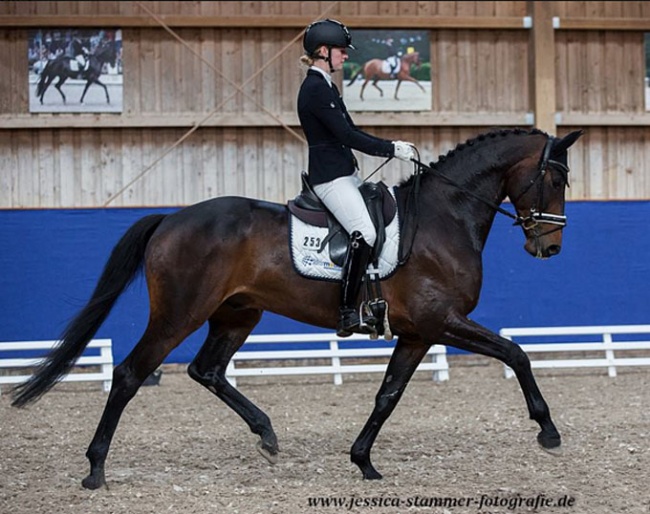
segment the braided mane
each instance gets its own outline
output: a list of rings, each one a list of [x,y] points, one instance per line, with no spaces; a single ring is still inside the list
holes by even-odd
[[[548,137],[547,133],[536,128],[530,129],[512,128],[510,129],[496,129],[486,133],[481,134],[471,139],[466,140],[464,143],[460,143],[446,154],[438,156],[438,160],[429,164],[430,167],[435,170],[440,170],[459,154],[468,148],[473,146],[478,143],[493,139],[506,137],[512,135],[544,135]],[[405,185],[409,185],[412,181],[413,175],[399,184],[400,186]]]

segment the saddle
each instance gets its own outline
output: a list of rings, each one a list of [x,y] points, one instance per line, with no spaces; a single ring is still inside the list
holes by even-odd
[[[303,171],[301,175],[302,190],[293,200],[289,200],[287,205],[290,212],[305,223],[319,227],[328,228],[328,234],[322,243],[319,252],[323,251],[328,242],[331,262],[339,266],[343,266],[348,247],[349,235],[346,231],[316,195],[309,182],[308,174]],[[385,228],[395,217],[397,210],[397,205],[387,186],[382,182],[376,183],[364,182],[359,188],[377,233],[377,239],[372,252],[371,261],[376,266],[378,257],[381,253],[386,237]]]

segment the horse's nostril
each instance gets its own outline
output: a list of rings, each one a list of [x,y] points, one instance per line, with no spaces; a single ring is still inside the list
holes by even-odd
[[[551,256],[559,254],[561,250],[561,245],[556,245],[550,245],[547,250],[548,251],[548,255]]]

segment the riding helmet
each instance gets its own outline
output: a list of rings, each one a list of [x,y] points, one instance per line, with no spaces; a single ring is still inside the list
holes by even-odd
[[[329,47],[348,48],[354,49],[355,48],[351,43],[351,36],[346,26],[335,20],[327,19],[312,23],[305,31],[303,39],[303,46],[307,55],[312,55],[320,45],[325,45]]]

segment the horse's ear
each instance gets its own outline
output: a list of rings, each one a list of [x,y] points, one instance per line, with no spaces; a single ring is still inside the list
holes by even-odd
[[[554,155],[563,153],[567,151],[577,140],[580,137],[584,134],[584,130],[580,129],[572,132],[568,134],[562,138],[555,141],[553,145],[553,153]]]

